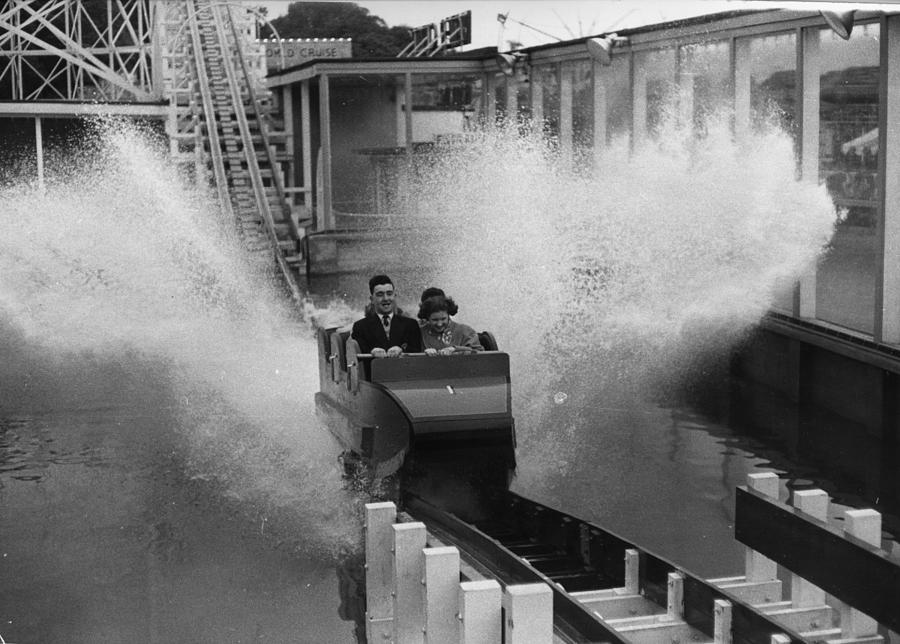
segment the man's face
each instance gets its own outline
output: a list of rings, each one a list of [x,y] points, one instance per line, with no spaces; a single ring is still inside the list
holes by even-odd
[[[378,315],[391,314],[394,308],[394,300],[395,294],[393,285],[389,283],[383,284],[375,285],[370,298],[375,311]]]

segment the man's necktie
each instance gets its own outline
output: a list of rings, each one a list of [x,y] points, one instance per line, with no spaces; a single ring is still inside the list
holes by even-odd
[[[383,324],[386,334],[389,330],[390,326],[390,316],[388,315],[384,315],[382,316]]]

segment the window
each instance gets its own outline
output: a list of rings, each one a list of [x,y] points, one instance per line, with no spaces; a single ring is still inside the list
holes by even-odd
[[[638,53],[635,57],[634,96],[635,113],[634,118],[634,134],[636,143],[647,137],[655,137],[670,115],[675,95],[675,48]]]
[[[835,206],[838,221],[829,250],[819,263],[816,286],[816,314],[819,319],[867,333],[873,333],[876,278],[878,206],[879,24],[857,25],[848,41],[844,41],[828,28],[819,31],[820,88],[819,99],[819,178],[826,186]]]

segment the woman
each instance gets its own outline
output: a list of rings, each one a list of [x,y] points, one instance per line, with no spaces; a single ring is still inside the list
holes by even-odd
[[[476,332],[467,325],[455,322],[449,318],[458,311],[458,307],[451,298],[436,295],[426,298],[421,304],[418,316],[423,321],[422,332],[423,349],[427,355],[448,355],[459,352],[484,351]]]

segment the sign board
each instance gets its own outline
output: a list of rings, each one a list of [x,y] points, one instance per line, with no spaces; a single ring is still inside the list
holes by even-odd
[[[409,57],[432,56],[445,50],[452,49],[471,43],[471,10],[441,20],[440,25],[434,24],[429,24],[410,30],[411,42],[399,53],[397,57]]]
[[[293,67],[314,59],[335,59],[352,57],[352,39],[346,38],[324,38],[292,39],[264,39],[260,41],[265,49],[266,64],[268,71],[281,69],[281,58],[283,50],[285,68]]]
[[[440,24],[440,28],[441,44],[444,49],[453,49],[471,43],[471,11],[468,11],[443,19]]]

